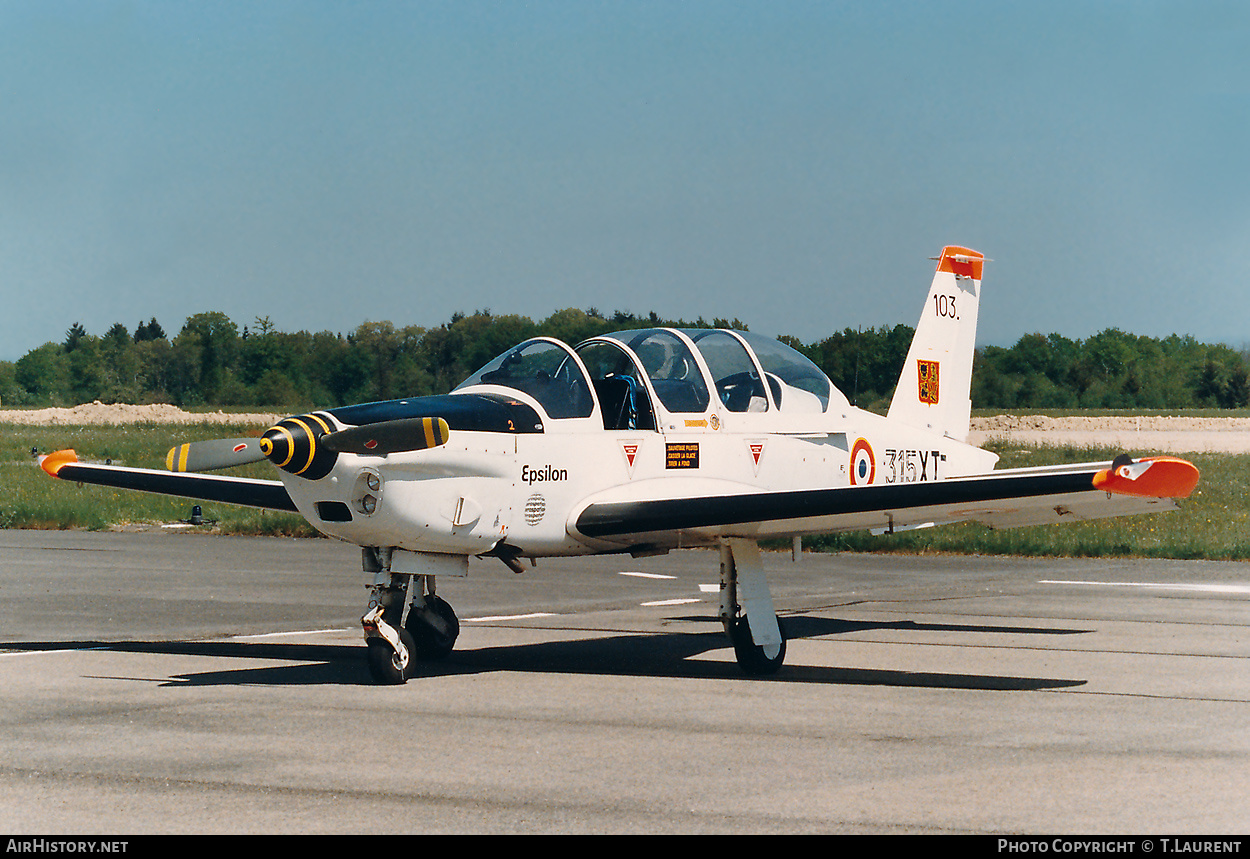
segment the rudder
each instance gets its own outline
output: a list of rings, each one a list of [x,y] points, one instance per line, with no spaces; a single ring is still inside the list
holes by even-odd
[[[929,293],[888,412],[890,418],[964,442],[970,433],[970,389],[981,281],[985,256],[977,251],[957,246],[946,246],[942,251]]]

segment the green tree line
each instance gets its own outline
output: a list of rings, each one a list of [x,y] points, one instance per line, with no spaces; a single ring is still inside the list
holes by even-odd
[[[747,328],[740,320],[669,320],[618,311],[609,315],[592,309],[564,309],[539,322],[517,315],[457,314],[445,324],[429,328],[368,321],[349,333],[282,332],[265,316],[242,328],[220,311],[194,314],[172,338],[154,318],[131,331],[120,322],[97,336],[75,321],[62,342],[48,342],[13,362],[0,362],[0,400],[6,406],[73,405],[90,401],[141,403],[167,402],[182,406],[311,408],[446,392],[499,353],[530,336],[552,336],[572,344],[609,331],[657,326]],[[1037,333],[1022,336],[1012,347],[985,346],[976,352],[972,394],[974,407],[999,409],[1114,408],[1240,408],[1250,403],[1250,374],[1245,354],[1227,346],[1202,344],[1190,337],[1142,338],[1111,328],[1082,341]],[[780,339],[811,358],[854,403],[881,411],[888,403],[914,332],[910,326],[848,329],[811,344],[786,335]]]

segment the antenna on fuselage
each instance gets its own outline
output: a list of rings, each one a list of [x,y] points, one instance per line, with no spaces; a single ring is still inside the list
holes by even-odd
[[[856,346],[856,359],[853,396],[851,401],[852,405],[858,407],[858,381],[860,357],[862,346],[861,342],[862,338],[862,325],[857,327],[857,334],[855,342]]]

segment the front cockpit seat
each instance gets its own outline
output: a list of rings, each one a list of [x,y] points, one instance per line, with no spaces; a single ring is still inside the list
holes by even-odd
[[[605,430],[654,429],[654,421],[645,393],[640,392],[637,380],[628,375],[609,374],[593,383],[599,399]]]

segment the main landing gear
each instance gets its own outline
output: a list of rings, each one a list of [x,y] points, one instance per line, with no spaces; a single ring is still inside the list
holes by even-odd
[[[732,643],[739,666],[750,676],[772,675],[783,665],[786,651],[785,635],[771,599],[758,546],[752,539],[726,538],[720,544],[720,617],[726,632]]]
[[[391,562],[401,556],[400,551],[385,548],[363,548],[363,568],[374,576],[369,609],[362,618],[369,671],[377,684],[401,685],[414,675],[417,661],[443,659],[451,653],[459,633],[459,622],[451,606],[435,593],[436,572],[441,570],[451,575],[464,574],[456,564],[467,567],[467,559],[403,553],[403,570]],[[751,539],[727,538],[720,544],[720,617],[742,671],[751,676],[771,675],[781,669],[786,653],[786,638],[771,598],[758,545]]]
[[[459,633],[459,622],[452,607],[435,593],[435,575],[412,572],[394,572],[391,567],[391,550],[383,548],[363,548],[363,569],[374,575],[368,612],[362,617],[369,671],[375,682],[386,685],[404,684],[414,674],[417,661],[443,659],[451,653]],[[406,621],[404,617],[405,602],[408,602]]]

